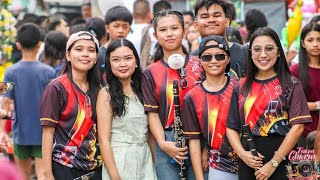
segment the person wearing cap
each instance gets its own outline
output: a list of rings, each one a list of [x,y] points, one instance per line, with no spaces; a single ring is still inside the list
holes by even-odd
[[[101,166],[102,162],[97,139],[97,133],[96,120],[97,122],[96,103],[97,95],[100,88],[97,60],[99,44],[98,40],[91,34],[85,31],[81,31],[71,35],[68,40],[66,46],[66,61],[64,69],[61,75],[50,82],[44,91],[41,101],[40,110],[41,114],[40,122],[42,127],[43,137],[42,141],[43,145],[42,150],[44,163],[45,163],[43,175],[43,179],[67,179],[84,178],[101,179]]]
[[[236,77],[230,77],[228,73],[230,69],[230,53],[228,43],[224,37],[220,36],[210,35],[203,39],[199,48],[199,56],[201,60],[201,63],[206,75],[206,80],[199,85],[190,90],[185,96],[183,100],[182,111],[182,117],[181,117],[184,135],[189,141],[189,149],[193,168],[195,173],[196,179],[204,179],[201,161],[200,139],[202,138],[207,142],[209,167],[209,180],[219,180],[223,179],[234,180],[238,179],[237,173],[238,167],[238,157],[231,147],[226,136],[226,122],[229,111],[232,91],[238,80]]]
[[[39,120],[40,116],[39,105],[40,107],[40,99],[44,89],[51,79],[56,78],[55,70],[51,67],[42,63],[37,60],[36,56],[41,44],[41,35],[39,27],[32,23],[26,23],[19,28],[17,32],[16,41],[17,48],[22,52],[22,59],[17,63],[7,69],[3,81],[16,83],[12,91],[5,93],[2,100],[2,108],[6,110],[12,110],[12,104],[14,104],[14,119],[12,128],[14,149],[15,162],[22,171],[26,179],[30,179],[32,168],[32,160],[34,157],[36,177],[39,177],[42,168],[41,163],[42,159],[41,146],[41,129]]]
[[[106,43],[107,41],[106,35],[105,24],[103,20],[101,18],[97,17],[93,17],[93,18],[88,19],[86,23],[86,27],[87,31],[88,31],[96,37],[100,44],[101,45]]]
[[[276,32],[267,26],[256,30],[251,37],[249,47],[249,56],[247,77],[241,79],[235,87],[231,99],[230,111],[227,121],[227,136],[231,145],[240,158],[238,174],[240,179],[277,180],[287,179],[287,167],[289,164],[288,155],[292,151],[303,132],[305,124],[312,122],[306,98],[304,94],[302,85],[296,78],[292,76],[288,67],[283,49],[279,38]],[[248,139],[240,136],[244,131],[244,126],[249,127],[249,131],[252,136],[252,140],[248,142]],[[255,149],[259,154],[252,153]]]

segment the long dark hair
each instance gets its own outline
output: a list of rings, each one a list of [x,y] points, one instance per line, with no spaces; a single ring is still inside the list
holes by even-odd
[[[155,33],[158,25],[158,21],[160,17],[164,17],[170,15],[176,15],[178,17],[180,25],[181,25],[183,30],[184,30],[184,20],[183,16],[181,12],[174,10],[168,9],[166,10],[162,10],[154,15],[152,22],[153,22],[154,29]],[[163,49],[161,45],[158,42],[156,48],[156,49],[154,57],[155,62],[159,60],[163,59],[164,55]],[[187,54],[188,52],[184,46],[182,44],[182,49],[184,54]]]
[[[50,31],[46,36],[44,41],[45,45],[44,50],[44,54],[46,59],[49,60],[49,65],[53,67],[56,63],[57,60],[62,60],[65,56],[65,50],[68,38],[65,35],[65,34],[59,31]]]
[[[301,82],[305,93],[308,91],[310,85],[309,82],[310,78],[308,72],[308,63],[309,61],[306,49],[302,44],[306,37],[309,32],[314,31],[320,32],[320,25],[316,23],[307,23],[309,24],[305,25],[301,32],[301,37],[299,55],[299,78]],[[320,58],[319,59],[320,61]]]
[[[240,93],[244,95],[245,96],[247,96],[251,90],[253,81],[255,77],[255,76],[259,70],[255,65],[254,63],[253,63],[251,50],[253,41],[258,37],[261,36],[267,36],[274,40],[278,48],[278,55],[277,60],[274,66],[274,69],[276,72],[282,88],[282,92],[286,92],[287,88],[292,86],[293,82],[292,80],[290,71],[286,61],[285,55],[281,45],[280,40],[276,32],[272,29],[268,27],[261,27],[263,28],[258,28],[252,35],[250,40],[248,56],[247,69],[247,77],[242,88],[241,87]]]
[[[132,50],[133,54],[134,54],[137,66],[134,72],[131,77],[131,85],[133,90],[136,94],[141,102],[142,104],[142,98],[141,79],[142,73],[140,65],[140,60],[137,52],[134,46],[129,40],[123,39],[118,39],[113,41],[109,44],[109,45],[107,49],[106,56],[105,60],[106,60],[105,64],[106,64],[105,68],[106,72],[106,80],[109,87],[109,91],[111,99],[111,104],[113,112],[113,117],[117,116],[121,116],[125,114],[127,112],[126,107],[126,101],[128,97],[124,94],[123,90],[123,86],[119,79],[112,72],[110,62],[110,54],[118,48],[124,46],[125,46]]]
[[[99,74],[98,63],[96,63],[88,72],[87,77],[87,81],[89,84],[89,89],[87,93],[90,98],[91,102],[91,106],[92,118],[95,122],[97,118],[96,107],[96,102],[98,93],[101,87],[100,84],[100,78]],[[65,61],[65,65],[63,69],[62,74],[67,74],[68,78],[71,80],[73,79],[72,74],[72,66],[70,61]],[[73,43],[68,49],[67,51],[71,52],[69,51],[71,50],[75,43]],[[97,59],[98,57],[98,47],[96,47]]]

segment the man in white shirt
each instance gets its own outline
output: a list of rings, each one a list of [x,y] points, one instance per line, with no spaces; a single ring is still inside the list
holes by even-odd
[[[134,21],[132,25],[131,26],[131,33],[128,34],[127,39],[131,41],[134,45],[140,57],[141,48],[141,44],[142,34],[143,29],[149,25],[152,17],[152,15],[150,11],[150,6],[148,1],[146,0],[137,0],[134,2],[133,9],[133,15]]]

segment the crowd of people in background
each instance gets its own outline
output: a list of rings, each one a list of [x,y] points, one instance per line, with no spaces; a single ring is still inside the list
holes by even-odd
[[[11,66],[6,69],[3,80],[15,83],[13,90],[3,95],[0,114],[4,117],[11,112],[15,120],[0,121],[0,151],[7,153],[8,145],[13,143],[14,162],[26,180],[32,177],[41,180],[66,179],[99,179],[172,180],[181,179],[181,167],[185,167],[186,179],[233,180],[270,179],[275,180],[288,178],[289,153],[297,147],[314,150],[315,163],[320,155],[320,132],[319,116],[320,106],[320,16],[315,17],[301,29],[299,52],[292,54],[282,46],[279,35],[271,28],[263,12],[258,9],[251,9],[246,14],[243,24],[237,24],[234,4],[224,0],[197,0],[193,6],[193,10],[181,12],[173,9],[170,3],[164,0],[158,1],[151,7],[147,0],[135,0],[132,14],[125,6],[114,6],[107,11],[104,18],[91,17],[91,4],[82,4],[81,17],[70,20],[60,13],[47,16],[27,14],[16,24],[17,32]],[[175,123],[177,116],[172,89],[174,80],[178,80],[182,127],[187,146],[177,148]],[[252,153],[252,146],[243,135],[248,125],[257,153]],[[172,67],[170,58],[178,54],[182,65],[177,69]],[[317,173],[309,175],[317,177]]]

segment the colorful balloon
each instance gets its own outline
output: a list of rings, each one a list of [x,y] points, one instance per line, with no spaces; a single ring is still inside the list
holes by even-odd
[[[295,39],[299,36],[302,25],[302,21],[303,15],[302,17],[302,12],[301,8],[303,4],[303,0],[298,0],[298,1],[294,9],[293,13],[289,18],[287,26],[288,34],[288,47],[290,47],[290,46]]]

